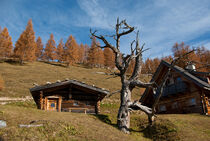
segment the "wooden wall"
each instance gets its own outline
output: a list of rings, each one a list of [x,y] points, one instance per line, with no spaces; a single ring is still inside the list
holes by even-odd
[[[38,108],[43,110],[47,110],[47,98],[51,96],[56,96],[61,98],[58,103],[61,111],[69,112],[96,113],[96,114],[100,112],[100,107],[99,94],[92,93],[88,91],[83,91],[77,88],[62,88],[64,89],[50,91],[40,92],[39,97],[36,101],[37,107]]]

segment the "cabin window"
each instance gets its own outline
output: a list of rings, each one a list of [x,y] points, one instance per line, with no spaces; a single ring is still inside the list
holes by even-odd
[[[189,106],[195,106],[196,104],[196,99],[195,98],[191,98],[190,100],[189,98]]]
[[[182,81],[181,77],[177,77],[176,80],[176,82],[181,82]]]
[[[79,103],[78,102],[74,102],[73,105],[74,106],[79,106]]]
[[[164,105],[160,105],[159,108],[160,113],[161,112],[166,111],[166,106]]]
[[[178,103],[176,102],[175,101],[172,105],[172,109],[177,109],[178,107]]]
[[[50,107],[51,105],[51,107],[55,107],[55,103],[51,103]]]

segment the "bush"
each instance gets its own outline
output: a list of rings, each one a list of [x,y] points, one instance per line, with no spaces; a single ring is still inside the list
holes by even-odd
[[[145,137],[153,139],[155,141],[163,141],[161,140],[168,141],[176,141],[181,139],[179,138],[176,126],[168,120],[160,120],[156,122],[155,122],[153,126],[147,126],[143,131]]]

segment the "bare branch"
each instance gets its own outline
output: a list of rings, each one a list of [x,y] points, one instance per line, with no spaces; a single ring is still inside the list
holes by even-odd
[[[133,110],[140,110],[144,112],[148,115],[152,114],[152,109],[148,107],[143,105],[138,101],[134,101],[133,103],[130,103],[129,108],[131,108]]]
[[[135,86],[144,88],[153,87],[155,84],[156,83],[152,82],[145,83],[139,80],[133,80],[135,81],[131,81],[130,84],[131,86],[135,87]]]

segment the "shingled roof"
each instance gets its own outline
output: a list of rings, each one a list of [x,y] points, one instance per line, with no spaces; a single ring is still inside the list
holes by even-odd
[[[105,88],[100,88],[93,85],[89,85],[83,82],[82,82],[75,80],[64,80],[66,81],[57,82],[49,84],[42,85],[38,86],[36,86],[30,89],[31,94],[32,93],[40,91],[44,91],[49,89],[58,87],[59,88],[61,86],[75,85],[78,86],[92,90],[105,95],[109,94],[109,91],[104,89]]]
[[[202,80],[195,76],[187,70],[184,69],[175,65],[176,66],[170,66],[172,65],[165,61],[160,62],[163,64],[161,65],[167,65],[165,66],[170,67],[175,71],[179,73],[187,79],[192,81],[193,82],[198,86],[205,89],[210,90],[210,84],[209,84],[206,82]]]
[[[171,67],[171,69],[177,72],[181,75],[195,84],[200,87],[208,91],[210,91],[210,84],[209,84],[206,82],[195,76],[193,72],[189,72],[189,71],[184,69],[180,67],[175,65],[176,66],[173,66],[169,63],[163,60],[162,60],[156,71],[153,76],[151,80],[151,81],[155,81],[156,82],[158,78],[159,73],[165,69],[162,68],[167,67],[167,68]],[[140,101],[144,101],[143,100],[149,91],[150,88],[147,88],[141,98]],[[206,73],[207,75],[210,73]]]

